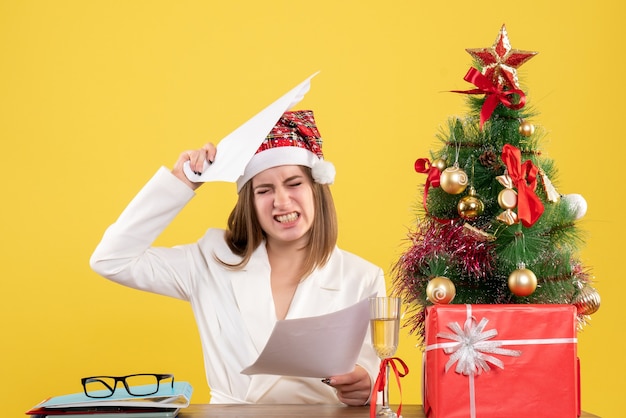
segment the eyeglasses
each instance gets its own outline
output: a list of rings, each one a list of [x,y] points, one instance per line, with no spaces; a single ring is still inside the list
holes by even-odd
[[[165,384],[174,387],[174,375],[170,374],[134,374],[125,376],[97,376],[82,378],[81,381],[85,395],[92,398],[106,398],[112,396],[115,392],[117,383],[121,381],[129,395],[136,396],[142,396],[151,395],[157,393],[161,382],[165,380]]]

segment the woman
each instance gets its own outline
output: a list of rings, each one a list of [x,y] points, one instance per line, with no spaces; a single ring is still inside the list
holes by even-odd
[[[335,209],[328,184],[334,180],[334,167],[323,159],[320,137],[311,110],[284,113],[247,165],[244,173],[237,182],[238,201],[229,218],[227,230],[210,229],[195,243],[168,248],[150,247],[157,237],[194,195],[201,183],[191,182],[184,173],[185,164],[196,173],[219,157],[213,144],[181,154],[171,172],[162,167],[133,200],[115,223],[108,228],[91,258],[91,267],[104,277],[131,287],[182,299],[191,303],[200,334],[212,403],[340,403],[362,405],[368,402],[373,382],[377,376],[379,361],[366,337],[353,372],[324,379],[325,385],[317,378],[264,375],[244,375],[239,372],[255,361],[264,347],[277,320],[322,315],[348,307],[373,294],[385,295],[385,283],[381,268],[336,247],[337,230]]]

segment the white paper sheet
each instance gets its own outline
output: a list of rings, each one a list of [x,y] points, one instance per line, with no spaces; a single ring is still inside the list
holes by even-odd
[[[184,164],[183,170],[188,179],[194,182],[205,182],[216,181],[235,182],[242,175],[247,164],[255,153],[267,135],[285,111],[290,109],[301,101],[310,88],[310,80],[319,73],[316,72],[246,122],[221,140],[216,147],[217,151],[215,161],[211,164],[205,163],[203,171],[200,175],[194,173],[190,168],[189,161]]]
[[[351,306],[339,311],[321,316],[278,321],[265,347],[257,360],[251,365],[243,370],[242,374],[269,374],[291,376],[323,378],[347,373],[353,371],[369,325],[369,302],[367,298]]]

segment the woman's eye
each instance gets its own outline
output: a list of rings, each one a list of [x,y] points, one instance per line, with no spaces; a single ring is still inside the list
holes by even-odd
[[[297,187],[301,185],[303,183],[299,181],[298,182],[294,182],[289,184],[289,187]]]

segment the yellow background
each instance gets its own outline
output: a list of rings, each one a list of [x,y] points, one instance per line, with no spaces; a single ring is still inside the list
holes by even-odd
[[[2,0],[0,4],[0,171],[3,186],[0,213],[0,403],[4,416],[16,417],[47,396],[80,391],[79,377],[95,374],[123,374],[137,372],[171,372],[194,385],[193,403],[209,401],[198,337],[188,304],[132,290],[102,279],[89,269],[88,260],[102,233],[160,165],[171,167],[180,152],[219,139],[311,73],[321,69],[301,107],[314,108],[324,141],[326,157],[339,169],[333,190],[340,215],[340,246],[389,269],[401,252],[421,198],[416,191],[426,177],[413,171],[413,161],[439,145],[434,137],[449,116],[466,114],[464,97],[445,91],[472,87],[462,80],[472,61],[465,48],[491,47],[502,24],[506,24],[513,48],[540,51],[519,70],[530,103],[540,114],[532,121],[550,131],[542,150],[555,160],[561,176],[554,180],[560,193],[581,193],[590,207],[580,227],[587,232],[583,261],[593,269],[603,306],[579,337],[583,409],[605,417],[623,416],[626,406],[624,387],[626,341],[624,337],[623,222],[624,23],[621,1],[536,0],[520,1],[278,1]],[[223,226],[236,196],[232,184],[206,185],[157,242],[164,245],[195,241],[208,226]],[[420,403],[421,355],[412,336],[403,334],[399,354],[412,369],[403,382],[404,403]]]

